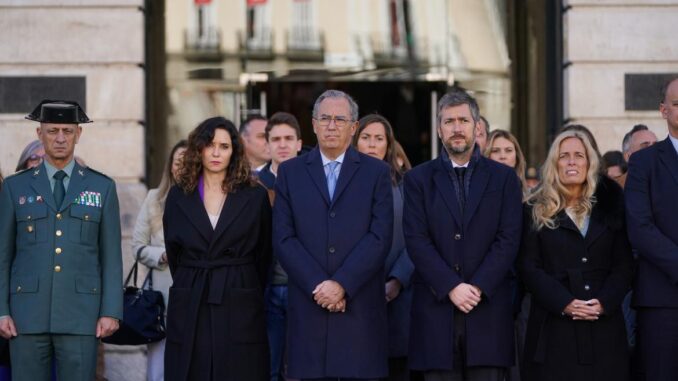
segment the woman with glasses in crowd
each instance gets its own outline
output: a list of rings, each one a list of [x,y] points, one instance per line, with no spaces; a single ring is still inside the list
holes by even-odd
[[[621,303],[631,284],[633,269],[631,250],[626,234],[624,204],[622,190],[614,181],[601,174],[599,158],[588,136],[580,131],[570,130],[559,133],[552,145],[542,169],[542,182],[527,200],[519,265],[521,277],[532,295],[522,370],[522,381],[569,380],[610,380],[623,381],[629,379],[629,358],[624,319],[620,309]]]
[[[412,294],[409,284],[414,267],[406,251],[402,227],[403,193],[403,186],[402,182],[404,173],[408,168],[405,163],[410,164],[406,156],[402,157],[399,163],[393,128],[386,118],[377,114],[369,114],[360,119],[358,128],[354,135],[353,144],[358,151],[384,161],[390,166],[394,208],[394,233],[390,252],[385,260],[385,292],[387,305],[389,348],[389,375],[388,380],[409,380],[409,372],[407,364],[409,329],[409,316]]]
[[[43,145],[39,140],[34,140],[27,145],[21,153],[20,157],[15,170],[17,172],[30,168],[34,168],[38,166],[42,163],[43,157],[45,153]]]
[[[160,291],[164,298],[165,306],[167,306],[169,288],[172,283],[172,279],[167,264],[167,256],[164,241],[162,219],[166,198],[171,187],[176,185],[182,158],[187,146],[187,140],[180,140],[172,149],[165,165],[160,184],[158,188],[150,190],[142,205],[137,218],[132,238],[133,253],[138,261],[152,270],[151,278],[154,290]],[[147,360],[147,381],[162,381],[164,377],[164,356],[165,340],[148,345]]]
[[[163,224],[167,258],[173,280],[169,294],[165,356],[165,380],[244,380],[261,381],[269,379],[269,363],[263,295],[271,258],[271,209],[266,189],[254,183],[241,139],[234,124],[222,117],[214,117],[204,121],[190,133],[177,184],[170,189],[165,205]]]

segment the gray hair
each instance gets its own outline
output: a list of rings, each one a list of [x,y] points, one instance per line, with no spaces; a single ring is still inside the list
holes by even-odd
[[[481,117],[478,104],[476,100],[465,91],[459,88],[453,88],[450,92],[446,93],[438,102],[437,111],[437,123],[440,127],[442,113],[444,109],[465,104],[469,106],[474,123],[478,123]]]
[[[346,99],[349,105],[351,117],[351,121],[358,121],[358,106],[351,96],[346,93],[342,91],[336,90],[327,90],[321,94],[314,103],[312,117],[317,118],[318,116],[319,108],[322,101],[328,98],[341,98]]]
[[[631,139],[635,133],[636,133],[640,131],[648,131],[649,129],[646,125],[642,124],[637,124],[623,137],[622,146],[622,153],[626,153],[630,150],[631,146]]]
[[[27,145],[21,153],[21,154],[16,167],[16,172],[26,169],[26,164],[32,154],[33,155],[39,149],[43,148],[43,143],[39,140],[34,140]]]

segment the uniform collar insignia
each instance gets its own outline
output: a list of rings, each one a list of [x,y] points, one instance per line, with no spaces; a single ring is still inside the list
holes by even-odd
[[[78,170],[78,172],[80,176],[84,176],[84,174],[83,170]]]
[[[40,170],[41,169],[36,169],[33,173],[34,176],[37,176],[39,174]]]

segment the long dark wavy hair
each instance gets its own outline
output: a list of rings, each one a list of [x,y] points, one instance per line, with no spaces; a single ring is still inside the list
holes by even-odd
[[[384,126],[387,143],[387,148],[385,156],[383,160],[391,167],[391,178],[393,185],[398,185],[403,180],[404,170],[398,164],[396,152],[394,131],[389,121],[379,114],[368,114],[360,119],[358,128],[353,138],[353,146],[356,147],[361,133],[367,126],[373,123],[380,123]]]
[[[189,135],[187,149],[184,154],[182,166],[177,183],[186,194],[191,193],[197,188],[199,179],[203,172],[202,155],[203,149],[211,143],[214,138],[216,129],[224,129],[229,135],[232,142],[232,154],[226,170],[226,175],[221,188],[225,192],[233,192],[240,188],[254,185],[251,175],[249,164],[244,155],[244,148],[236,127],[231,121],[221,117],[212,117],[199,124]]]

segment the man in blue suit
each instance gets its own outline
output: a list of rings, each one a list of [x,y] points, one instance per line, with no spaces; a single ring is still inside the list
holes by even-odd
[[[340,91],[327,90],[316,100],[313,110],[313,128],[318,140],[318,146],[307,154],[284,162],[279,167],[275,188],[274,227],[273,237],[275,254],[288,275],[288,376],[308,380],[375,380],[387,376],[387,332],[383,266],[391,243],[393,227],[393,204],[389,168],[384,162],[359,153],[349,145],[357,125],[358,107],[350,96]]]
[[[405,175],[404,231],[407,249],[415,265],[414,290],[410,339],[410,368],[424,372],[426,381],[478,380],[503,381],[506,367],[513,365],[513,311],[512,268],[519,246],[522,216],[521,191],[514,169],[483,157],[475,143],[474,132],[480,120],[479,108],[475,100],[464,91],[455,89],[441,98],[438,104],[438,134],[445,148],[440,157],[418,166]]]
[[[638,254],[638,266],[632,304],[637,310],[637,379],[657,381],[678,380],[678,272],[678,227],[676,220],[678,213],[676,198],[678,191],[678,77],[663,86],[660,102],[660,112],[667,122],[669,135],[666,139],[631,155],[625,189],[628,234],[631,243]]]

